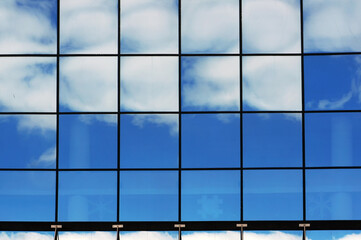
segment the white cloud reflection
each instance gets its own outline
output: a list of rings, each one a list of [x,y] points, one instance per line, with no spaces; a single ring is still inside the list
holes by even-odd
[[[176,0],[122,0],[121,3],[121,46],[122,52],[157,53],[178,53],[178,9]]]
[[[304,0],[304,11],[305,15],[304,26],[304,35],[305,51],[309,52],[328,51],[334,52],[343,51],[361,51],[361,24],[360,26],[361,18],[361,1],[357,0]]]
[[[21,0],[17,1],[11,0],[0,0],[0,52],[3,53],[56,53],[56,30],[55,26],[52,26],[51,19],[51,11],[53,7],[51,1],[36,1],[36,4],[26,0]]]
[[[300,17],[299,0],[243,0],[242,3],[243,36],[244,52],[264,53],[269,52],[300,52],[301,50],[300,37]]]

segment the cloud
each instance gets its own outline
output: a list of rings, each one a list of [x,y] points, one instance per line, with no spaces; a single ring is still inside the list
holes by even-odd
[[[240,98],[240,82],[239,57],[203,57],[201,58],[185,58],[186,61],[182,62],[183,73],[182,78],[182,102],[184,109],[190,108],[216,110],[239,110]],[[191,63],[186,60],[191,60],[194,59]]]
[[[350,234],[343,237],[338,240],[357,240],[361,239],[361,233],[359,234]]]
[[[65,57],[60,60],[60,104],[72,111],[117,111],[117,57],[70,57],[72,58]]]
[[[304,24],[304,37],[305,51],[309,52],[328,51],[333,51],[337,52],[342,51],[361,51],[361,24],[360,26],[361,18],[360,12],[361,6],[361,1],[357,0],[345,0],[341,1],[333,0],[304,0],[304,11],[305,15]]]
[[[177,0],[121,0],[121,46],[122,52],[160,53],[178,53],[178,17]]]
[[[182,0],[182,30],[182,52],[187,52],[191,53],[200,52],[222,52],[227,53],[234,52],[239,52],[239,0],[186,0],[188,1]]]
[[[117,1],[99,0],[95,1],[87,0],[60,0],[60,34],[61,52],[64,53],[117,53],[117,43],[118,31],[116,26],[118,25]]]
[[[37,167],[41,166],[46,167],[54,167],[56,162],[56,147],[54,146],[50,148],[49,148],[43,153],[42,153],[38,159],[32,161],[29,165],[29,167]]]
[[[25,0],[20,0],[16,1],[12,0],[2,0],[0,3],[0,52],[3,53],[56,53],[56,30],[55,26],[52,26],[51,19],[51,12],[54,7],[52,1],[37,1],[35,4]]]
[[[287,52],[301,52],[300,17],[299,1],[295,0],[242,0],[242,15],[244,52],[250,53],[251,52],[257,53],[276,52],[282,53]]]
[[[146,115],[142,114],[144,115],[135,115],[131,116],[133,117],[132,121],[133,125],[137,126],[141,128],[142,128],[146,121],[147,122],[151,122],[160,125],[167,124],[170,128],[170,134],[173,135],[177,135],[179,130],[178,125],[178,115],[172,114],[158,114]]]
[[[301,61],[300,57],[276,57],[267,56],[263,57],[243,57],[243,90],[244,104],[256,110],[302,110],[301,95]]]

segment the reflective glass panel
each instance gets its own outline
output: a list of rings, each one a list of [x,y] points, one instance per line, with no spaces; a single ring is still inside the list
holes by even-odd
[[[361,142],[361,124],[360,126],[361,117],[361,113],[314,113],[305,115],[306,163],[307,166],[361,166],[361,150],[360,146]]]
[[[361,28],[359,23],[361,22],[361,16],[359,12],[361,8],[361,1],[357,0],[303,0],[304,20],[304,44],[305,52],[354,52],[361,51],[360,38],[361,40]]]
[[[240,69],[239,57],[182,57],[182,110],[189,111],[211,110],[215,111],[220,110],[238,111],[240,108]]]
[[[302,193],[303,185],[302,170],[245,170],[244,172],[243,180],[244,194],[243,198],[244,220],[301,220],[303,217],[303,197]]]
[[[325,231],[307,231],[307,235],[306,233],[308,239],[317,240],[354,240],[361,239],[361,231],[351,231],[339,230],[327,231],[323,230]]]
[[[47,54],[56,53],[57,13],[57,0],[37,1],[27,1],[1,0],[0,3],[0,54],[37,54],[42,53]]]
[[[360,204],[361,198],[361,169],[322,169],[320,170],[306,170],[306,216],[308,220],[361,220],[361,208]]]
[[[116,221],[117,211],[117,176],[116,172],[110,171],[68,171],[64,172],[59,172],[59,221]]]
[[[181,38],[182,42],[182,53],[239,53],[239,0],[224,0],[220,1],[216,0],[181,0],[182,7],[181,11],[182,17],[181,30],[182,34]]]
[[[121,49],[122,53],[178,53],[178,0],[121,0]]]
[[[361,75],[360,65],[361,63],[361,55],[348,55],[340,56],[307,56],[304,58],[305,78],[305,106],[307,110],[338,110],[361,109],[360,97]]]
[[[0,171],[0,221],[54,221],[55,215],[55,172],[39,171]]]
[[[0,111],[13,112],[56,112],[56,58],[50,57],[0,57]]]
[[[120,174],[120,221],[178,221],[178,171],[122,171]]]
[[[174,114],[150,115],[137,114],[135,115],[121,115],[120,124],[120,164],[121,168],[174,168],[178,167],[178,136],[178,115]]]
[[[297,56],[248,56],[243,58],[243,110],[253,111],[258,110],[272,111],[273,110],[302,110],[301,85],[301,59]]]
[[[13,116],[7,115],[0,115],[0,168],[55,168],[56,158],[56,115],[17,115]]]
[[[60,59],[60,111],[104,111],[117,111],[117,62],[117,57],[64,57]]]
[[[59,168],[117,168],[117,115],[60,115],[59,122]]]
[[[242,0],[242,29],[243,53],[300,53],[301,49],[300,18],[300,0]]]
[[[117,40],[118,36],[117,25],[118,25],[117,0],[75,0],[60,0],[60,49],[61,53],[94,53],[113,54],[117,53]]]
[[[15,232],[13,231],[0,231],[0,239],[5,240],[33,240],[31,239],[39,240],[49,240],[54,239],[54,232],[32,232],[26,231],[28,232],[22,231]]]
[[[248,230],[244,231],[244,240],[302,240],[303,232],[301,231],[246,231]]]
[[[182,114],[182,167],[187,168],[193,168],[240,167],[240,119],[239,115],[233,114]]]
[[[59,231],[59,240],[117,240],[116,231],[110,232],[98,231],[100,232],[67,232]],[[40,239],[38,240],[42,240],[44,239]],[[43,240],[47,240],[49,239],[45,239]]]
[[[189,240],[197,240],[201,239],[216,240],[240,240],[240,232],[238,231],[191,231],[182,231],[182,238]]]
[[[129,232],[125,231],[121,231],[120,235],[120,239],[125,240],[179,240],[178,232],[172,231],[165,232],[157,231],[135,231]]]
[[[182,213],[182,221],[240,221],[240,171],[230,170],[226,171],[222,170],[216,170],[212,171],[182,171],[182,182],[181,186],[182,190],[182,201],[181,205]]]
[[[284,114],[272,113],[270,114],[243,114],[243,167],[302,167],[302,114]]]
[[[178,111],[178,57],[122,57],[121,60],[121,107],[122,111]]]

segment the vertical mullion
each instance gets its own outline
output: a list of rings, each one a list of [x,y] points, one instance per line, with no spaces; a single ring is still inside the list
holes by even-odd
[[[303,178],[302,180],[303,182],[303,221],[306,221],[306,180],[305,159],[305,104],[304,73],[304,43],[303,38],[304,40],[303,23],[303,0],[300,0],[300,29],[301,37],[300,35],[301,41],[301,75],[302,73],[301,78],[302,84],[301,82],[302,92],[302,150],[303,154],[302,158],[303,162],[302,164],[303,170],[302,174]]]
[[[240,63],[240,165],[241,169],[240,174],[240,220],[243,221],[243,80],[242,73],[243,75],[242,66],[242,54],[243,50],[242,41],[242,0],[239,0],[239,49],[240,57],[239,55]]]
[[[181,172],[182,162],[182,143],[181,145],[182,137],[182,125],[181,94],[181,57],[182,53],[181,48],[181,1],[183,0],[178,0],[178,115],[179,133],[179,137],[178,142],[179,140],[178,154],[179,158],[178,183],[178,220],[180,223],[182,219],[181,216],[181,183],[182,177],[181,179],[182,170]],[[181,236],[178,237],[181,238]]]
[[[58,222],[58,211],[59,181],[59,76],[60,72],[59,74],[60,48],[60,0],[58,0],[57,3],[57,42],[56,63],[56,172],[55,201],[55,222]]]
[[[118,107],[117,112],[117,222],[119,222],[120,218],[120,123],[121,125],[120,118],[120,69],[120,65],[121,57],[120,59],[121,50],[120,46],[121,30],[121,0],[118,0],[118,35],[117,44],[118,48],[117,57],[118,62],[117,69],[117,82],[118,86],[117,93],[118,93],[117,97],[117,103]]]

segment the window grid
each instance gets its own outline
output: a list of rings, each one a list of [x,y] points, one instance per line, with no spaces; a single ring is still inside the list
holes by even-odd
[[[55,222],[58,222],[58,198],[59,172],[64,171],[117,171],[117,222],[119,222],[120,182],[120,173],[124,171],[178,171],[178,221],[182,222],[181,211],[181,181],[182,171],[188,171],[197,170],[201,171],[208,170],[238,170],[242,173],[240,174],[241,188],[241,199],[240,204],[243,205],[243,175],[243,170],[267,170],[271,169],[286,170],[295,169],[302,170],[303,182],[303,221],[307,221],[306,212],[306,170],[313,169],[361,169],[361,166],[347,166],[307,167],[305,156],[305,114],[333,112],[335,113],[356,112],[361,112],[361,110],[305,110],[304,67],[304,56],[337,55],[359,55],[361,52],[348,52],[304,53],[304,44],[303,7],[303,0],[300,0],[300,11],[301,53],[263,53],[247,54],[243,53],[242,42],[242,0],[239,1],[239,26],[240,30],[239,35],[239,39],[240,49],[238,54],[186,54],[181,52],[181,0],[178,1],[178,54],[136,54],[122,53],[120,47],[121,27],[120,29],[121,17],[121,0],[118,0],[118,54],[60,54],[60,0],[57,0],[57,54],[0,54],[0,57],[57,57],[56,90],[56,112],[0,112],[0,115],[49,115],[56,116],[56,165],[55,169],[51,168],[32,169],[24,168],[0,168],[0,171],[55,171],[56,175],[55,214]],[[117,168],[96,169],[92,168],[72,169],[59,169],[59,116],[70,114],[117,114],[117,118],[118,144],[120,141],[120,116],[130,114],[178,114],[179,122],[179,168],[120,168],[120,151],[118,145],[117,152]],[[243,111],[243,99],[242,88],[243,82],[242,69],[242,56],[301,56],[302,92],[302,111]],[[181,58],[186,56],[235,56],[240,58],[240,111],[182,111],[181,104]],[[117,57],[118,61],[117,83],[118,87],[118,110],[115,112],[61,112],[59,109],[59,63],[60,57]],[[256,114],[259,113],[302,113],[302,167],[273,167],[255,168],[243,167],[243,120],[242,115],[247,114]],[[120,102],[121,77],[120,76],[120,64],[122,56],[141,56],[156,57],[169,56],[178,57],[178,111],[139,111],[133,112],[121,111]],[[241,154],[240,161],[240,167],[228,168],[182,168],[182,147],[181,143],[182,135],[182,114],[208,114],[210,113],[217,114],[223,113],[226,114],[240,114],[240,134],[241,138],[240,143]],[[361,229],[359,225],[360,221],[340,221],[325,222],[311,221],[311,229]],[[299,229],[297,225],[300,221],[258,221],[253,223],[253,230],[264,229],[273,229],[278,228],[295,230]],[[92,230],[97,229],[106,230],[110,230],[110,224],[106,222],[78,223],[73,222],[69,222],[68,227],[71,230]],[[42,230],[49,229],[49,223],[23,223],[22,230],[28,227],[32,230]],[[162,229],[167,230],[174,229],[171,223],[146,222],[147,226],[151,229]],[[235,222],[213,222],[210,229],[219,229],[214,225],[218,225],[220,229],[237,229],[233,226]],[[187,224],[195,229],[209,229],[207,223],[195,221]],[[20,229],[15,223],[6,222],[0,222],[0,229]],[[142,223],[129,223],[129,229],[142,229]],[[240,221],[244,221],[243,212],[243,206],[240,209]]]

